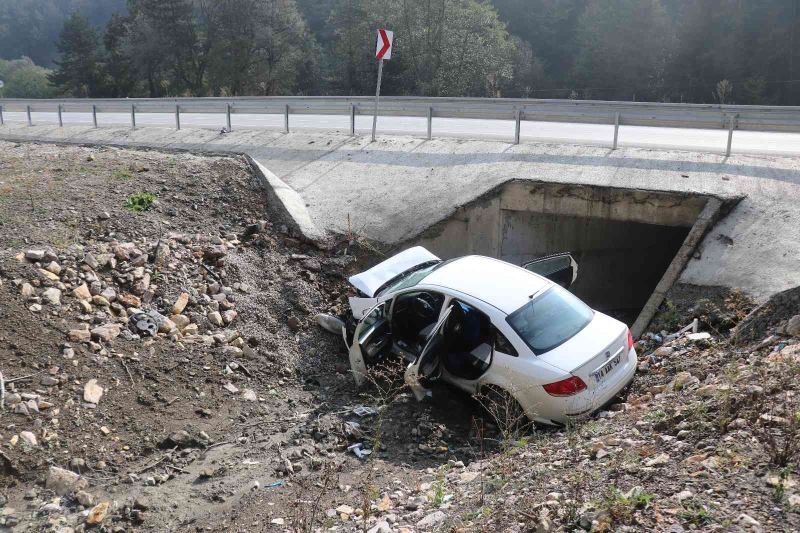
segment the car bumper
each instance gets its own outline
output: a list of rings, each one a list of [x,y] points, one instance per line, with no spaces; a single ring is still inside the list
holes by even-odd
[[[523,407],[531,419],[537,422],[548,424],[565,424],[572,420],[582,418],[600,409],[611,402],[621,391],[628,387],[634,378],[637,366],[637,355],[634,348],[630,348],[625,365],[614,375],[614,379],[601,388],[588,390],[572,397],[557,397],[547,396],[543,402],[541,396],[538,402],[532,398]],[[543,390],[541,394],[546,394]]]

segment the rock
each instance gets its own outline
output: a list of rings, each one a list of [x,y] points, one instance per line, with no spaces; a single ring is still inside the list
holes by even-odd
[[[674,390],[680,390],[690,383],[695,378],[688,372],[680,372],[674,377],[673,384]]]
[[[115,301],[117,297],[116,291],[110,287],[105,288],[100,294],[100,295],[108,301],[111,302]]]
[[[226,311],[222,313],[222,318],[224,323],[227,325],[234,321],[237,318],[238,314],[235,310],[231,309]]]
[[[45,266],[45,270],[46,270],[56,275],[60,275],[62,269],[60,265],[56,262],[55,261],[51,261],[48,265]]]
[[[76,288],[71,292],[75,297],[81,300],[87,300],[85,301],[91,300],[92,296],[89,288],[86,283],[84,283]]]
[[[738,516],[737,521],[742,525],[746,527],[755,528],[760,528],[761,526],[757,520],[750,516],[743,513]]]
[[[31,261],[41,261],[45,255],[45,250],[32,249],[25,252],[25,258]]]
[[[165,317],[159,322],[159,327],[158,331],[161,333],[169,333],[175,329],[176,329],[176,324],[171,320]]]
[[[670,459],[669,455],[665,453],[662,453],[644,463],[646,467],[650,467],[661,466],[669,463]]]
[[[50,287],[42,293],[42,298],[52,305],[57,306],[61,304],[60,300],[61,296],[61,292],[59,289]]]
[[[94,503],[94,499],[92,495],[86,491],[80,490],[75,494],[75,498],[81,505],[85,507],[91,507]]]
[[[91,332],[88,330],[75,329],[77,330],[70,330],[68,334],[69,340],[73,342],[87,342],[91,340]]]
[[[204,256],[210,259],[217,259],[225,257],[227,254],[227,248],[223,245],[216,245],[208,247],[204,251]]]
[[[190,319],[186,315],[176,314],[178,315],[173,315],[169,317],[169,318],[177,329],[182,331],[187,326],[190,324]]]
[[[30,311],[35,312],[39,312],[42,310],[42,306],[40,304],[36,303],[34,304],[32,304],[29,308]]]
[[[185,335],[195,335],[199,332],[198,326],[197,324],[189,324],[181,331]]]
[[[694,495],[691,491],[687,490],[684,490],[676,494],[675,498],[680,502],[694,497]]]
[[[658,348],[654,351],[654,355],[655,355],[660,358],[667,357],[673,354],[675,350],[671,347],[667,347],[663,346]]]
[[[242,398],[247,401],[255,402],[259,401],[256,394],[253,390],[249,389],[244,389],[242,392]]]
[[[207,318],[210,323],[215,326],[219,327],[223,326],[223,320],[221,315],[218,311],[215,311],[208,313]]]
[[[50,490],[61,496],[68,496],[75,492],[87,488],[88,484],[86,480],[76,473],[59,467],[51,466],[49,469],[45,487]]]
[[[348,505],[339,505],[335,510],[343,520],[347,520],[355,512],[354,508]]]
[[[695,391],[695,394],[701,397],[709,397],[713,396],[718,389],[717,385],[710,384],[702,386]]]
[[[222,386],[229,392],[233,394],[235,394],[239,392],[239,390],[236,386],[229,382]]]
[[[26,444],[32,447],[38,446],[38,442],[35,434],[29,431],[22,431],[19,435],[20,439]]]
[[[141,306],[141,302],[140,298],[130,293],[120,294],[118,297],[118,302],[123,305],[127,307],[133,307],[138,308]]]
[[[173,305],[172,309],[172,313],[176,315],[181,314],[184,310],[189,301],[189,293],[182,292],[177,299]]]
[[[88,266],[93,270],[97,270],[99,266],[99,264],[97,260],[91,253],[87,253],[84,257],[82,261],[82,262]]]
[[[442,511],[438,510],[434,512],[427,515],[417,522],[416,526],[421,529],[434,529],[443,523],[446,519],[446,514]]]
[[[105,518],[109,508],[109,502],[101,502],[91,509],[86,519],[86,524],[94,525],[102,523]]]
[[[97,340],[108,342],[116,338],[121,332],[121,326],[117,324],[108,323],[91,330],[91,337]]]
[[[23,298],[28,299],[32,297],[35,293],[35,290],[31,284],[27,283],[23,283],[20,289],[20,293]]]
[[[372,528],[368,530],[368,533],[392,533],[393,531],[391,527],[387,521],[378,521]]]
[[[56,282],[60,281],[60,280],[59,276],[48,271],[44,269],[38,269],[37,271],[41,276],[50,281]]]
[[[301,321],[296,317],[291,315],[288,319],[287,323],[289,327],[292,331],[299,331],[302,325]]]
[[[84,389],[83,397],[86,402],[94,404],[98,404],[100,400],[103,395],[104,391],[103,387],[99,386],[96,379],[91,379],[85,384]]]
[[[784,327],[784,331],[787,335],[795,337],[800,337],[800,314],[794,316],[789,319]]]
[[[59,379],[55,377],[47,375],[44,375],[40,380],[40,384],[46,387],[49,387],[57,385],[59,383]]]
[[[108,299],[107,300],[104,296],[97,294],[99,295],[94,295],[92,298],[92,303],[99,306],[104,307],[109,307],[110,303]]]

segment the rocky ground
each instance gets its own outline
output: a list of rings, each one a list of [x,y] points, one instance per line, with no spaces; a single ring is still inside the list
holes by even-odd
[[[735,292],[706,301],[687,296],[692,305],[665,305],[653,331],[639,342],[640,372],[627,399],[590,418],[561,429],[515,427],[486,414],[474,400],[445,387],[435,388],[433,402],[418,404],[389,369],[364,392],[355,391],[341,340],[314,325],[316,312],[344,310],[347,275],[370,258],[360,256],[358,242],[333,243],[324,251],[303,243],[268,218],[269,207],[243,160],[141,151],[0,142],[0,367],[4,380],[0,430],[0,527],[14,531],[394,531],[721,530],[786,531],[800,529],[797,463],[800,450],[800,404],[796,394],[800,361],[800,313],[795,295],[756,310]],[[358,443],[371,454],[359,458],[350,446]],[[747,333],[731,344],[735,325]],[[683,328],[697,318],[699,335]]]

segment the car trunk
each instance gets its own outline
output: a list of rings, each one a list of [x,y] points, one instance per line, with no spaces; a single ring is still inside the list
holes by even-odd
[[[616,356],[621,354],[620,362],[608,371],[607,376],[612,376],[624,365],[627,352],[627,344],[628,338],[626,326],[620,322],[597,311],[592,321],[582,330],[568,341],[557,348],[539,356],[541,360],[581,378],[590,390],[598,388],[605,379],[599,382],[592,375],[597,371],[615,360]],[[597,350],[598,345],[603,349]]]

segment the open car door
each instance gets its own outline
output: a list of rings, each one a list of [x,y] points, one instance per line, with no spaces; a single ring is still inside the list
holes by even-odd
[[[440,358],[442,349],[446,346],[445,337],[445,324],[452,311],[454,306],[450,305],[445,311],[436,325],[431,332],[423,349],[415,361],[409,364],[404,374],[404,379],[406,383],[411,389],[417,400],[421,401],[428,395],[429,391],[421,385],[420,378],[433,377],[440,373],[441,362]]]
[[[358,387],[364,384],[367,376],[367,366],[381,359],[391,347],[391,330],[388,312],[391,301],[385,301],[375,306],[365,314],[364,318],[357,325],[353,336],[353,340],[349,350],[349,358],[354,378]]]
[[[540,275],[556,283],[566,289],[572,285],[577,277],[578,269],[578,265],[570,253],[561,253],[540,258],[522,265],[525,269]]]

